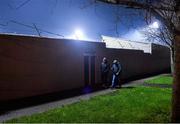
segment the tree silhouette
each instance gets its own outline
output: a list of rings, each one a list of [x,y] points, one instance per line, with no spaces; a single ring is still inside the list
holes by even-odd
[[[161,25],[157,28],[155,28],[150,25],[151,26],[149,26],[145,28],[144,28],[140,31],[143,36],[144,36],[146,41],[148,41],[152,43],[157,43],[168,46],[170,48],[171,54],[171,72],[173,76],[174,72],[174,45],[173,45],[175,38],[174,34],[168,30],[167,26],[165,25]]]
[[[103,2],[108,4],[112,4],[116,5],[120,7],[123,7],[134,10],[136,9],[140,9],[144,11],[145,13],[144,17],[146,22],[151,22],[152,18],[156,18],[160,21],[165,25],[167,30],[173,35],[174,39],[170,42],[173,42],[171,43],[173,47],[172,51],[174,55],[174,74],[173,89],[172,108],[172,122],[180,122],[180,1],[178,0],[95,0],[95,2]]]

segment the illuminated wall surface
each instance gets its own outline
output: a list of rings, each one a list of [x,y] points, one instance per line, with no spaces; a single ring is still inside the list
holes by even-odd
[[[152,49],[151,53],[145,52],[144,50],[128,49],[122,49],[106,48],[105,43],[99,42],[92,42],[72,40],[63,39],[43,38],[28,36],[2,35],[1,33],[0,38],[0,101],[8,100],[27,97],[71,89],[82,87],[86,85],[92,85],[100,83],[100,66],[103,56],[107,58],[110,65],[114,59],[119,60],[122,65],[122,70],[121,79],[124,80],[134,78],[140,76],[157,73],[161,73],[170,70],[170,53],[168,48],[163,46],[152,44]]]
[[[146,53],[151,53],[152,51],[152,47],[151,49],[152,44],[150,43],[136,42],[124,40],[119,38],[104,36],[102,36],[102,41],[106,43],[106,47],[109,48],[124,49],[139,50],[143,50],[145,54]]]

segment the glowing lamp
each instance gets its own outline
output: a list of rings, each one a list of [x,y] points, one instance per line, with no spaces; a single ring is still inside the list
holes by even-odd
[[[159,23],[158,22],[154,22],[151,26],[151,28],[155,28],[155,29],[159,28]]]
[[[75,38],[81,40],[84,38],[84,35],[82,30],[78,29],[76,31],[75,29],[74,35],[75,33]]]

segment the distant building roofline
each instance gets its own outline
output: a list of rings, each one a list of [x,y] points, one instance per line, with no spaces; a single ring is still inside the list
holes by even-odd
[[[102,43],[103,41],[106,45],[106,48],[122,49],[126,49],[137,50],[141,50],[145,52],[143,53],[152,53],[152,43],[141,42],[131,41],[125,40],[121,38],[106,36],[102,35]]]

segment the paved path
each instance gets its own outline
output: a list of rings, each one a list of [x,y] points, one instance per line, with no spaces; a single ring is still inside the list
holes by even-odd
[[[127,87],[134,87],[139,85],[148,86],[156,87],[167,88],[171,88],[172,86],[173,85],[161,84],[153,84],[145,83],[145,80],[149,80],[162,75],[168,75],[168,76],[171,74],[163,74],[155,76],[142,79],[129,82],[129,83],[123,85],[122,87],[126,88]]]
[[[37,113],[41,113],[46,111],[49,110],[66,105],[78,102],[82,100],[89,100],[90,98],[95,96],[107,94],[112,92],[116,91],[115,89],[111,90],[113,89],[104,89],[106,90],[99,91],[84,95],[74,97],[65,99],[63,100],[55,101],[50,103],[46,103],[44,104],[31,107],[29,107],[17,110],[10,111],[0,116],[0,123],[5,121],[8,120],[15,118],[19,118],[18,117],[31,115]]]
[[[145,83],[141,85],[146,86],[153,87],[166,88],[172,88],[172,85],[170,84],[155,84]]]
[[[8,120],[15,118],[17,118],[23,116],[27,116],[37,113],[41,113],[58,107],[62,107],[62,106],[78,102],[82,100],[88,100],[93,97],[95,96],[107,94],[113,92],[117,90],[115,89],[104,89],[106,90],[99,91],[84,95],[72,97],[73,98],[62,99],[64,100],[55,101],[48,103],[44,103],[44,104],[31,107],[29,107],[21,109],[11,111],[4,113],[6,114],[0,115],[0,123],[5,121]],[[133,87],[139,85],[143,85],[145,80],[155,78],[153,77],[149,77],[151,78],[147,78],[143,79],[130,82],[126,84],[122,85],[122,88],[126,88]]]

